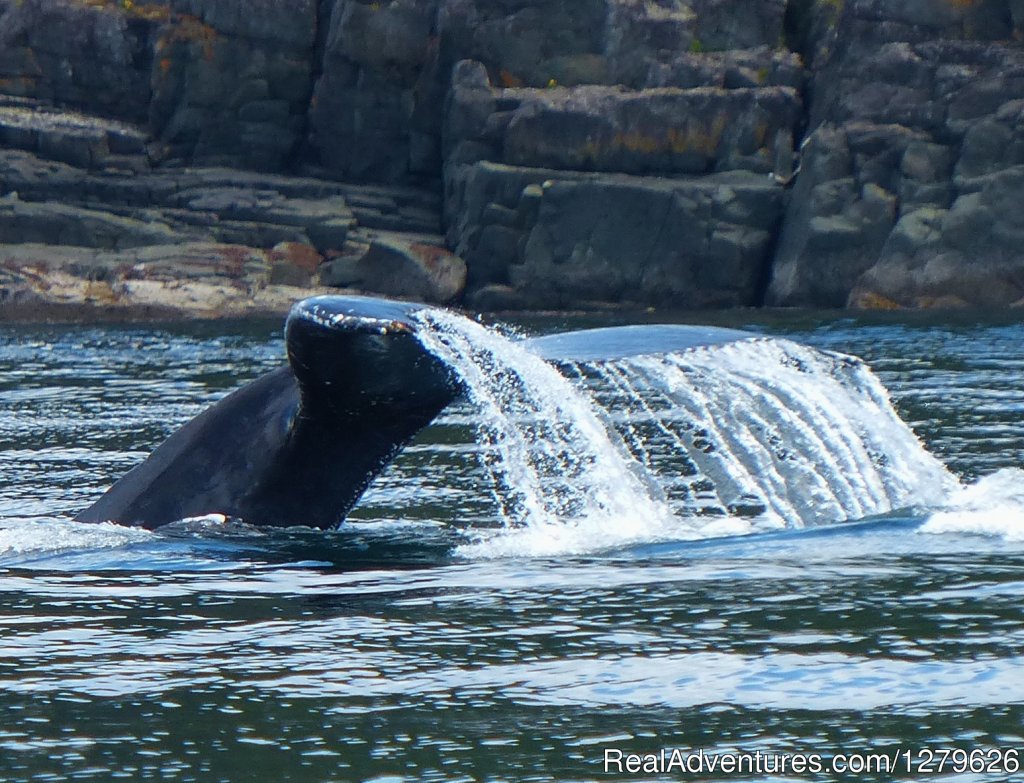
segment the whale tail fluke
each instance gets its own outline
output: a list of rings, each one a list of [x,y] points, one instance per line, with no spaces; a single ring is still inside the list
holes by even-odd
[[[177,431],[77,518],[85,522],[110,521],[153,528],[179,520],[216,513],[257,525],[333,527],[345,517],[371,481],[418,431],[429,424],[463,389],[458,371],[426,348],[418,336],[430,320],[419,317],[428,306],[361,296],[320,296],[301,301],[292,308],[285,327],[289,366],[268,374],[234,392]],[[704,327],[646,326],[572,332],[527,340],[528,347],[550,362],[589,361],[680,350],[750,337],[748,333]]]

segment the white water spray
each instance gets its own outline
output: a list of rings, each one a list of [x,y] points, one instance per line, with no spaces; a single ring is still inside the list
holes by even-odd
[[[552,366],[522,346],[470,320],[446,311],[425,311],[421,342],[459,372],[473,402],[479,407],[484,465],[493,480],[496,502],[506,529],[521,529],[520,543],[527,535],[535,540],[534,553],[559,551],[571,540],[612,534],[616,541],[692,536],[657,495],[656,485],[647,483],[648,475],[630,458],[602,419],[600,409]]]
[[[752,339],[710,348],[699,348],[676,355],[640,357],[606,368],[604,372],[618,372],[620,386],[628,382],[628,394],[641,399],[670,437],[661,440],[660,448],[687,452],[700,473],[712,482],[722,507],[735,514],[740,509],[761,507],[765,516],[791,527],[856,519],[903,508],[938,505],[956,485],[956,480],[897,416],[883,387],[864,363],[852,357],[822,352],[782,339]]]
[[[939,506],[958,482],[895,414],[883,387],[863,363],[851,357],[817,351],[785,340],[753,339],[681,352],[566,365],[562,373],[523,346],[452,312],[424,311],[420,340],[459,373],[480,413],[482,452],[504,527],[503,535],[488,538],[473,554],[538,554],[593,550],[638,541],[691,538],[856,519],[901,508]]]

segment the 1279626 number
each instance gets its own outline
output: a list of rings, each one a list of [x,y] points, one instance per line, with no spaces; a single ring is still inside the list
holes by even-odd
[[[923,748],[915,750],[905,750],[899,753],[900,765],[911,774],[947,773],[977,773],[1014,774],[1021,770],[1020,753],[1018,749],[984,748],[967,749],[963,748]]]

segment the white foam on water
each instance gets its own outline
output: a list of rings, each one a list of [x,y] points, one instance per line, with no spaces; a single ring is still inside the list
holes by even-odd
[[[470,557],[543,556],[587,553],[634,543],[737,535],[775,528],[840,522],[909,507],[941,507],[958,484],[894,412],[885,390],[862,361],[816,350],[784,340],[754,339],[666,355],[654,355],[569,367],[574,382],[522,346],[452,312],[424,311],[419,336],[426,348],[457,370],[479,410],[483,461],[491,479],[503,530],[473,531],[474,541],[459,550]]]
[[[995,537],[1014,542],[1024,542],[1024,470],[1016,468],[1006,468],[984,477],[971,484],[962,487],[952,495],[945,508],[932,514],[920,528],[918,532],[929,534],[962,534]]]
[[[154,534],[146,529],[124,527],[111,523],[84,523],[58,519],[22,519],[18,520],[6,520],[0,523],[0,558],[15,556],[42,555],[63,552],[114,548],[151,539]]]

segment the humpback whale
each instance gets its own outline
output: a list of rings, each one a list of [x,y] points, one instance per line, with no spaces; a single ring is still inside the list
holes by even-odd
[[[370,297],[328,295],[302,300],[292,308],[285,325],[288,365],[264,375],[228,395],[175,432],[143,462],[131,470],[75,519],[85,522],[109,521],[152,529],[175,521],[217,513],[255,525],[333,527],[343,520],[369,484],[414,436],[463,391],[457,370],[426,350],[416,335],[422,324],[415,315],[429,306]],[[551,362],[590,361],[680,350],[750,338],[751,333],[703,326],[654,325],[604,328],[556,334],[527,340],[529,348]]]

